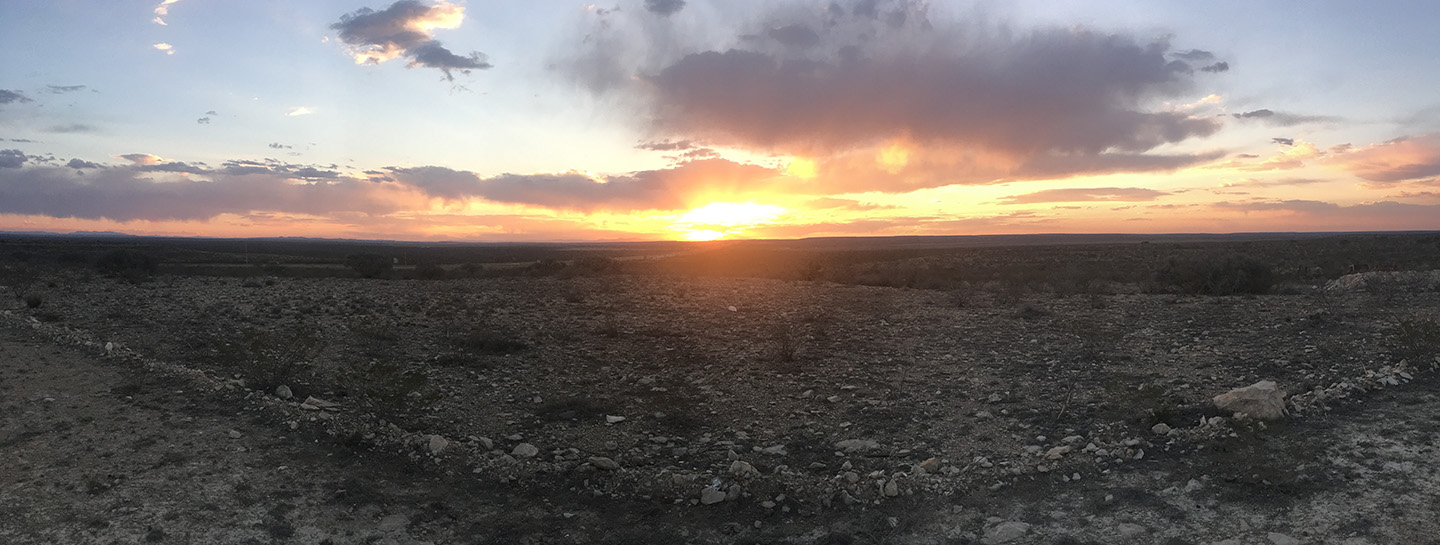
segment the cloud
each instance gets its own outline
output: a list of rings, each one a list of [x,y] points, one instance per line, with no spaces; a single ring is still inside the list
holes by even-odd
[[[645,0],[644,5],[646,10],[664,17],[667,17],[680,11],[686,4],[685,0]]]
[[[15,103],[22,103],[33,102],[33,100],[25,96],[21,91],[13,90],[0,89],[0,105],[3,105]]]
[[[1327,165],[1348,171],[1365,180],[1383,183],[1394,183],[1440,175],[1440,132],[1418,135],[1404,136],[1381,143],[1359,148],[1339,148],[1333,151],[1326,161]]]
[[[1217,62],[1200,68],[1200,70],[1204,72],[1215,73],[1225,72],[1229,70],[1229,66],[1228,62],[1222,62]]]
[[[813,210],[819,210],[840,209],[854,211],[866,211],[890,209],[896,208],[895,206],[861,202],[857,200],[840,198],[823,197],[807,201],[804,207]]]
[[[366,181],[349,180],[327,183],[298,183],[281,176],[260,174],[232,176],[218,175],[213,179],[152,181],[133,167],[101,168],[81,176],[69,168],[44,167],[0,171],[0,193],[7,197],[0,200],[0,214],[26,214],[64,218],[105,219],[123,222],[142,220],[156,221],[169,220],[201,221],[225,214],[248,214],[254,212],[318,215],[361,214],[368,215],[392,213],[422,204],[410,191],[392,184],[377,184]]]
[[[450,200],[481,198],[495,202],[530,205],[554,209],[587,212],[601,210],[624,211],[685,209],[726,197],[759,191],[777,184],[778,172],[770,168],[718,159],[708,159],[683,163],[671,168],[600,177],[576,173],[546,174],[506,174],[482,178],[471,172],[433,166],[405,168],[388,167],[389,175],[398,182],[421,189],[430,196]]]
[[[28,157],[20,150],[16,149],[5,149],[0,151],[0,168],[14,169],[23,167]]]
[[[1011,196],[1000,199],[1001,204],[1026,204],[1060,202],[1081,202],[1098,201],[1121,202],[1151,201],[1170,193],[1144,188],[1125,188],[1110,187],[1106,188],[1067,188],[1046,190],[1020,195]]]
[[[443,72],[447,80],[453,80],[452,70],[467,74],[470,70],[487,69],[492,66],[481,52],[473,52],[467,55],[459,55],[450,51],[431,35],[433,30],[458,28],[464,19],[464,7],[443,1],[427,6],[415,0],[399,0],[383,11],[364,8],[342,16],[331,28],[339,31],[339,38],[347,45],[357,64],[378,64],[401,56],[409,59],[407,66],[436,68]]]
[[[163,158],[155,155],[143,153],[133,153],[129,154],[118,155],[117,157],[130,161],[133,165],[144,166],[154,165],[166,162]]]
[[[172,45],[167,43],[161,43],[157,43],[152,46],[155,49],[163,52],[169,55],[174,55],[174,49]]]
[[[211,122],[211,118],[209,117],[201,117],[196,120],[197,124],[210,124]]]
[[[303,106],[289,108],[285,114],[287,117],[294,117],[308,115],[315,113],[315,111],[311,108]]]
[[[1295,145],[1295,140],[1291,138],[1276,137],[1271,139],[1273,143],[1279,144],[1287,146],[1291,146]]]
[[[218,116],[218,113],[214,110],[210,110],[206,112],[205,113],[206,116]]]
[[[78,123],[70,123],[72,124],[57,125],[46,128],[47,132],[67,134],[97,132],[96,128],[90,125]]]
[[[293,146],[283,144],[277,142],[268,144],[268,147],[272,149],[292,149]]]
[[[1215,208],[1248,213],[1282,213],[1309,220],[1308,228],[1355,229],[1357,225],[1364,225],[1366,229],[1385,229],[1428,230],[1440,229],[1440,205],[1424,205],[1386,201],[1345,205],[1321,201],[1294,199],[1290,200],[1259,200],[1239,203],[1221,202],[1210,205]]]
[[[1216,57],[1212,52],[1196,49],[1187,50],[1187,51],[1171,53],[1171,56],[1181,60],[1193,62],[1205,62],[1214,60]]]
[[[674,141],[666,140],[662,141],[643,142],[637,145],[636,148],[657,151],[674,151],[689,150],[695,146],[690,140],[684,140]]]
[[[820,163],[838,164],[849,154],[872,157],[897,140],[915,148],[911,163],[936,165],[935,169],[907,168],[908,175],[887,171],[885,185],[906,189],[1042,175],[1063,177],[1091,171],[1149,171],[1193,164],[1197,157],[1149,155],[1154,148],[1215,134],[1222,126],[1218,119],[1148,106],[1190,97],[1196,82],[1189,61],[1214,56],[1197,50],[1174,53],[1166,41],[1140,41],[1130,36],[1080,28],[1016,29],[975,19],[934,20],[921,2],[897,1],[852,3],[832,9],[780,9],[736,28],[687,33],[611,12],[599,17],[576,55],[557,62],[563,73],[588,90],[634,108],[633,118],[657,140],[686,140],[698,146],[737,147],[756,152],[810,157]],[[717,34],[735,36],[719,43],[701,41]]]
[[[102,168],[105,166],[98,163],[83,160],[76,158],[72,158],[66,163],[66,167],[79,170],[84,169],[91,169]]]
[[[1234,118],[1245,120],[1257,120],[1272,125],[1285,127],[1308,123],[1329,122],[1335,121],[1337,118],[1325,116],[1302,115],[1277,112],[1267,109],[1260,109],[1242,113],[1231,114]]]
[[[1248,179],[1242,181],[1225,183],[1220,186],[1226,188],[1245,187],[1283,187],[1324,183],[1331,180],[1312,178],[1279,178],[1281,179],[1268,180]]]
[[[179,0],[163,0],[153,11],[155,15],[154,19],[151,21],[163,26],[167,24],[163,17],[168,16],[170,5],[177,3]]]

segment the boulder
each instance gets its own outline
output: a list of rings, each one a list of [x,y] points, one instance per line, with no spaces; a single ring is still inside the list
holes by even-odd
[[[1234,414],[1245,414],[1253,418],[1261,420],[1275,420],[1283,418],[1286,414],[1284,398],[1286,394],[1278,388],[1274,381],[1261,381],[1243,388],[1238,388],[1214,397],[1213,402],[1218,409]]]

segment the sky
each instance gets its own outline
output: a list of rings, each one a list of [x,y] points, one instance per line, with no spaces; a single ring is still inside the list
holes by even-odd
[[[425,241],[601,241],[1053,233],[1199,233],[1440,230],[1440,41],[1432,36],[1440,2],[1277,2],[785,0],[618,0],[614,2],[385,0],[19,0],[0,3],[0,48],[13,52],[0,67],[0,231],[109,231],[143,235],[238,237],[292,236]]]

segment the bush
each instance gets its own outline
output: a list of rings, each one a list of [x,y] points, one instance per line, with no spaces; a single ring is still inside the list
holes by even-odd
[[[1186,261],[1172,261],[1155,274],[1157,282],[1173,286],[1185,293],[1210,295],[1263,294],[1269,292],[1274,283],[1274,273],[1268,265],[1251,257],[1235,255],[1217,259]]]
[[[388,275],[393,268],[393,259],[379,254],[362,253],[349,255],[346,259],[346,265],[364,278],[379,278]]]
[[[447,274],[446,270],[439,265],[434,263],[423,263],[416,266],[415,271],[415,278],[425,280],[435,280],[444,279]]]
[[[33,309],[40,307],[43,303],[43,299],[41,295],[33,293],[24,296],[24,301],[27,307]]]
[[[159,262],[155,257],[137,250],[123,249],[117,249],[109,252],[101,256],[96,263],[96,268],[103,274],[137,283],[148,279],[154,276],[158,270]]]
[[[242,331],[238,338],[216,343],[216,349],[222,366],[247,378],[250,386],[258,390],[269,391],[280,385],[291,385],[300,377],[300,373],[324,347],[323,341],[312,332],[303,329],[280,333],[251,328]]]

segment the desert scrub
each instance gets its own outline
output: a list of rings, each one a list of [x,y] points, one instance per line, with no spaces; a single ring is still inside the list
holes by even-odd
[[[1172,260],[1159,270],[1155,276],[1156,282],[1176,288],[1183,293],[1221,296],[1245,294],[1267,294],[1276,280],[1270,266],[1252,257],[1241,255],[1231,255],[1218,258],[1188,260],[1184,261]]]
[[[101,273],[111,277],[120,278],[133,283],[140,283],[153,277],[159,269],[159,260],[148,254],[137,250],[123,249],[117,249],[104,254],[96,261],[95,266]]]
[[[528,344],[519,339],[512,333],[504,328],[493,326],[477,326],[454,339],[456,344],[474,354],[482,354],[501,355],[519,352],[529,348]]]
[[[223,368],[242,375],[251,387],[262,390],[270,390],[280,385],[291,385],[298,380],[306,378],[302,372],[307,370],[311,362],[324,347],[323,341],[313,332],[302,328],[281,332],[252,328],[246,328],[235,338],[216,343],[217,364]]]
[[[1435,316],[1416,313],[1399,318],[1391,331],[1390,338],[1392,349],[1397,356],[1410,360],[1419,366],[1428,363],[1433,367],[1440,364],[1440,326]]]
[[[429,380],[421,368],[394,363],[390,361],[371,360],[337,367],[325,378],[331,387],[357,400],[382,417],[402,420],[406,417],[429,406],[439,399],[439,394],[428,389]]]

